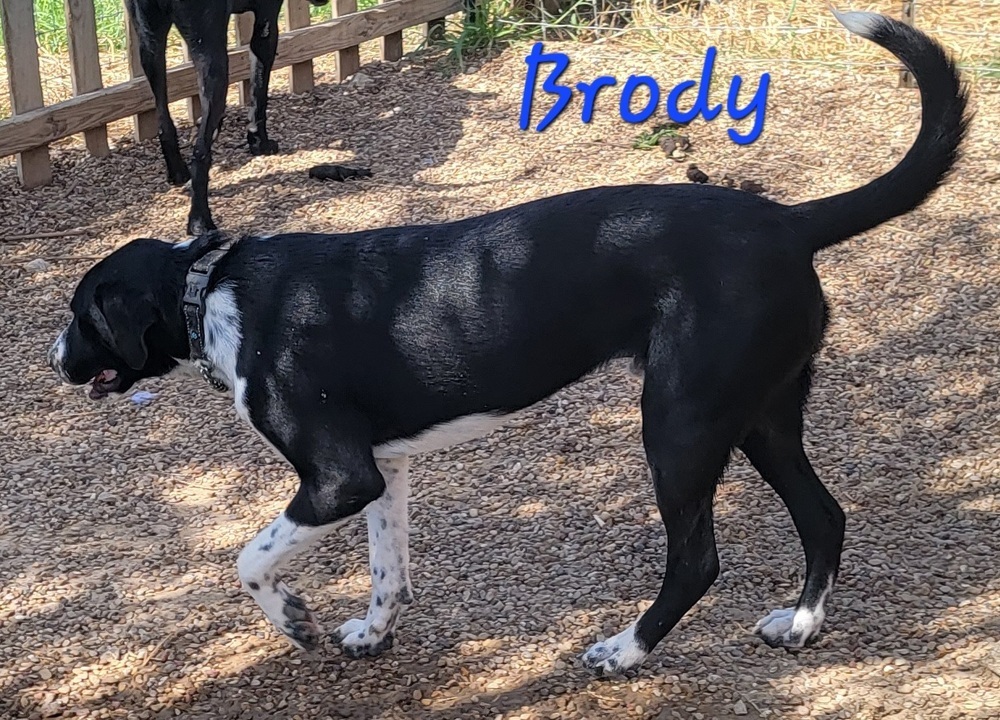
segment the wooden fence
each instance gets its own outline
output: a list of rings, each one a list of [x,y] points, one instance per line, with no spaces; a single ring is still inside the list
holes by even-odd
[[[18,177],[25,187],[41,186],[53,180],[48,144],[63,138],[83,133],[88,152],[99,157],[109,154],[106,124],[132,116],[136,140],[145,140],[157,134],[154,100],[139,63],[137,42],[130,28],[127,36],[131,80],[103,88],[93,0],[65,0],[66,22],[73,93],[72,99],[44,106],[32,0],[0,0],[0,7],[13,115],[0,123],[0,158],[16,154]],[[382,0],[379,6],[358,12],[356,0],[332,0],[333,19],[311,25],[308,0],[286,0],[285,14],[288,30],[280,38],[274,69],[291,67],[291,92],[305,92],[313,88],[312,58],[336,52],[336,75],[338,82],[355,73],[360,66],[358,44],[381,37],[381,58],[390,61],[399,60],[403,53],[402,30],[423,25],[428,36],[442,31],[445,17],[463,9],[465,0]],[[237,44],[229,53],[230,83],[240,83],[240,101],[245,102],[249,92],[250,63],[248,45],[253,27],[251,14],[237,16],[236,32]],[[193,120],[200,114],[197,75],[192,63],[187,62],[168,69],[168,93],[171,101],[188,98],[188,117]]]

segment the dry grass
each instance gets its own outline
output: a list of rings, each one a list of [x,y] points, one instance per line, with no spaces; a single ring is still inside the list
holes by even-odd
[[[64,322],[71,290],[92,261],[138,235],[180,239],[188,198],[166,186],[157,143],[124,141],[102,162],[68,146],[55,152],[56,181],[34,192],[21,190],[10,170],[0,170],[0,236],[90,226],[90,237],[0,244],[0,586],[0,717],[423,719],[600,718],[727,720],[800,717],[861,720],[985,720],[1000,715],[1000,439],[1000,343],[1000,159],[994,137],[1000,118],[1000,95],[979,89],[972,97],[979,115],[953,180],[919,211],[822,255],[816,263],[833,306],[833,322],[819,363],[806,434],[816,468],[849,514],[843,573],[818,645],[797,654],[770,650],[748,635],[756,618],[793,598],[802,579],[800,551],[785,510],[740,459],[731,468],[716,500],[723,573],[713,590],[663,643],[638,676],[625,681],[593,681],[574,660],[598,635],[622,628],[657,589],[665,545],[639,447],[638,383],[615,366],[534,407],[514,428],[414,463],[413,575],[417,596],[392,651],[377,661],[348,662],[331,646],[312,658],[292,654],[235,584],[234,558],[243,544],[281,509],[295,488],[292,473],[234,415],[228,402],[198,381],[171,379],[145,385],[160,394],[150,406],[90,402],[58,383],[44,364],[45,350]],[[363,88],[321,84],[313,95],[273,99],[273,132],[287,154],[252,159],[246,154],[241,113],[232,110],[217,144],[212,200],[217,221],[233,231],[342,230],[456,218],[566,190],[608,183],[683,181],[685,164],[628,148],[638,131],[600,110],[589,127],[568,114],[542,135],[517,131],[525,48],[518,46],[453,78],[430,57],[364,69],[375,82]],[[724,119],[689,127],[696,162],[713,177],[762,180],[771,196],[790,203],[860,185],[897,162],[914,135],[920,113],[915,92],[898,89],[891,70],[776,64],[768,124],[759,142],[739,149],[726,138]],[[364,528],[354,522],[292,570],[327,628],[364,610],[367,588]],[[699,62],[611,43],[559,45],[574,57],[567,81],[642,72],[666,80],[691,77]],[[319,161],[372,166],[374,178],[356,183],[313,183],[304,171]],[[754,72],[723,50],[717,77]],[[23,265],[41,256],[52,259],[48,271],[30,274]],[[319,78],[330,78],[331,62],[323,58]]]

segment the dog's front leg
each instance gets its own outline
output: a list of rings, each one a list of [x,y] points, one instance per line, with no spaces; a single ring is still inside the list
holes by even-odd
[[[249,106],[249,121],[247,135],[248,145],[252,155],[274,155],[279,151],[278,143],[268,138],[266,118],[270,77],[276,53],[278,41],[278,27],[277,20],[281,2],[276,2],[272,12],[261,11],[255,14],[253,33],[250,44],[251,56],[251,100]]]
[[[386,489],[382,496],[366,508],[369,542],[369,556],[372,590],[370,604],[365,618],[348,620],[332,634],[349,656],[377,655],[392,646],[394,629],[403,610],[413,599],[409,574],[408,535],[408,457],[394,459],[380,459],[376,461],[386,483]]]
[[[310,650],[315,648],[321,636],[320,629],[305,602],[281,579],[280,571],[293,557],[304,551],[334,529],[335,525],[311,526],[300,523],[290,517],[286,511],[253,539],[241,552],[237,562],[238,571],[243,587],[254,599],[274,625],[299,649]]]
[[[319,642],[320,630],[309,608],[280,577],[281,570],[292,559],[381,496],[386,485],[372,455],[370,442],[350,438],[351,425],[360,426],[362,421],[353,418],[344,424],[348,429],[343,432],[332,432],[327,428],[316,436],[312,434],[297,435],[292,443],[284,443],[283,453],[299,472],[300,488],[284,512],[240,552],[237,565],[243,588],[253,597],[265,614],[292,643],[303,649],[313,649]],[[261,430],[265,437],[279,439],[265,427]]]

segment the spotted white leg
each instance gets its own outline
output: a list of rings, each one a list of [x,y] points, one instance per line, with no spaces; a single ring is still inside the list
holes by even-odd
[[[370,603],[365,619],[350,619],[334,632],[333,636],[349,656],[377,655],[392,646],[394,629],[405,605],[411,604],[413,599],[409,574],[408,533],[408,518],[407,507],[409,487],[408,476],[409,462],[407,457],[376,460],[385,481],[386,488],[382,496],[366,508],[369,542],[369,556],[372,590]]]
[[[295,556],[306,550],[340,524],[336,523],[317,527],[297,524],[284,513],[256,536],[240,553],[237,564],[240,579],[243,587],[254,599],[274,625],[296,646],[305,650],[315,649],[321,636],[320,630],[311,612],[305,604],[280,578],[279,573],[284,565]]]

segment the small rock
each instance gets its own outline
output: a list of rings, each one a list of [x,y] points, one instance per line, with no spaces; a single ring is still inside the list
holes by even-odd
[[[669,157],[678,146],[674,137],[667,137],[660,140],[659,145],[660,149]]]
[[[744,701],[738,700],[733,706],[733,713],[738,716],[748,715],[748,709]]]
[[[745,180],[740,183],[740,189],[746,192],[757,194],[763,193],[766,189],[762,184],[752,180]]]
[[[32,273],[37,273],[46,271],[51,268],[51,264],[43,259],[38,258],[27,263],[23,266],[26,271]]]
[[[52,677],[52,672],[47,668],[42,668],[39,672],[39,677],[43,680],[50,680]]]
[[[691,163],[686,172],[687,179],[695,183],[707,183],[710,177],[696,166],[698,165]]]

